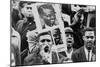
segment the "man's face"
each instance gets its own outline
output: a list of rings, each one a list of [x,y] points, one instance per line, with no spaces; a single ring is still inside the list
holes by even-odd
[[[56,16],[55,17],[55,12],[53,10],[49,9],[44,9],[43,7],[43,12],[42,17],[44,20],[46,25],[51,26],[53,26],[55,22]]]
[[[78,13],[77,17],[79,22],[82,23],[84,19],[84,14],[82,14]]]
[[[39,43],[45,51],[46,53],[49,49],[50,51],[50,49],[52,46],[52,40],[50,35],[42,35],[44,36],[40,36],[40,38]]]
[[[20,2],[16,0],[12,0],[11,4],[12,2],[12,6],[14,9],[18,9],[19,3]]]
[[[61,39],[61,34],[56,34],[55,33],[54,38],[56,45],[63,44],[62,37]]]
[[[21,10],[22,14],[24,14],[24,16],[29,17],[33,17],[32,8],[33,10],[32,5],[33,4],[29,4],[25,3],[23,8]]]
[[[71,48],[74,42],[74,39],[72,34],[68,33],[66,33],[66,39],[67,47],[70,48]]]
[[[61,38],[62,33],[61,33],[59,28],[57,29],[56,29],[52,31],[53,33],[54,38],[56,46],[57,45],[63,44],[62,37]]]
[[[95,39],[95,36],[94,31],[86,31],[83,37],[83,38],[86,48],[91,49],[93,47]]]

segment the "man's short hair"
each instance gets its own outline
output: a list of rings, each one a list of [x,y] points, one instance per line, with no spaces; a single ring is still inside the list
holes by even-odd
[[[45,5],[41,5],[38,9],[38,11],[40,15],[44,13],[43,10],[44,9],[49,9],[55,11],[52,5],[50,4],[43,4]]]
[[[51,32],[49,30],[48,32],[44,32],[39,34],[38,36],[38,40],[40,40],[40,37],[46,35],[50,35],[51,36],[52,44],[54,44],[53,39],[51,35]]]
[[[95,36],[96,35],[95,28],[89,27],[84,29],[83,28],[82,35],[84,36],[86,31],[94,31]]]
[[[53,33],[54,36],[58,35],[62,34],[61,33],[59,28],[58,28],[54,30]]]
[[[22,8],[24,7],[24,4],[32,5],[30,4],[34,3],[36,2],[31,2],[25,1],[20,1],[19,5],[21,9]]]
[[[74,37],[75,34],[72,28],[68,27],[66,28],[65,29],[65,34],[72,34]]]
[[[39,40],[40,38],[40,36],[48,35],[52,36],[51,35],[50,31],[46,32],[44,32],[39,34],[38,37]]]

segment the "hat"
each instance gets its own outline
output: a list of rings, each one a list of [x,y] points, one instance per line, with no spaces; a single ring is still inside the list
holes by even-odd
[[[72,28],[68,27],[65,28],[65,33],[73,33],[74,32]]]

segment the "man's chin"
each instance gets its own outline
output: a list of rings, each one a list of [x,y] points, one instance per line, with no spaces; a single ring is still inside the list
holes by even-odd
[[[67,49],[71,49],[71,46],[67,46]]]
[[[54,22],[47,22],[46,25],[51,26],[55,25],[54,24]]]
[[[88,46],[87,49],[90,50],[92,49],[92,46]]]
[[[93,44],[94,43],[87,43],[87,44],[90,48]]]
[[[51,22],[52,25],[55,21],[56,20],[54,20],[49,21]]]
[[[88,43],[87,45],[87,49],[90,50],[91,50],[93,46],[92,47],[92,43]]]

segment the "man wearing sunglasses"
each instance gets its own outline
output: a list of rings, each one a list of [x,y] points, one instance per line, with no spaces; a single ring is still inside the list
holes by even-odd
[[[51,64],[59,62],[58,61],[56,52],[52,50],[53,46],[53,41],[51,36],[50,31],[48,32],[44,32],[39,34],[39,38],[40,52],[41,57],[42,55],[42,60],[43,64]]]
[[[85,30],[84,28],[83,34],[84,46],[80,48],[73,53],[72,58],[73,62],[91,62],[96,61],[96,57],[95,44],[95,30],[92,28],[86,28]]]

